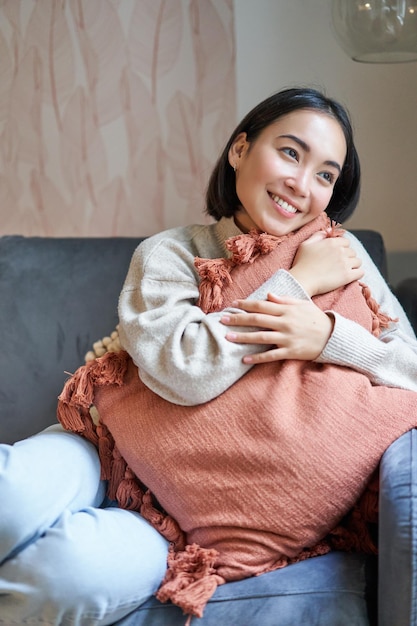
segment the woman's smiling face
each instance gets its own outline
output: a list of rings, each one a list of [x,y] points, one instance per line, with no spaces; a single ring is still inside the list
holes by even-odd
[[[301,109],[285,115],[272,124],[266,127],[252,143],[247,142],[246,133],[241,133],[236,139],[229,150],[229,163],[236,168],[236,192],[241,204],[235,214],[235,221],[240,228],[245,231],[256,228],[274,235],[280,236],[296,230],[316,217],[325,210],[331,198],[336,181],[343,166],[346,154],[346,143],[343,131],[337,120],[323,113],[307,109]]]

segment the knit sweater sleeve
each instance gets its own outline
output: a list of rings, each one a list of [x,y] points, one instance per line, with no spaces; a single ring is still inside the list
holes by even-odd
[[[194,257],[217,258],[226,254],[220,242],[222,238],[218,231],[219,225],[172,230],[145,240],[135,252],[119,300],[119,332],[122,345],[129,353],[139,369],[139,374],[144,383],[160,396],[178,405],[194,405],[206,402],[218,396],[246,373],[252,367],[242,362],[243,355],[269,349],[267,345],[236,344],[225,339],[225,335],[231,328],[219,322],[223,312],[205,314],[196,304],[199,295],[198,286],[199,281],[194,266]],[[265,299],[269,291],[298,298],[309,298],[288,272],[280,270],[250,296],[254,299]],[[241,231],[233,231],[229,236]]]
[[[361,281],[370,288],[372,296],[379,304],[382,311],[398,321],[390,323],[388,329],[383,329],[379,337],[375,337],[358,324],[333,312],[335,322],[333,333],[317,362],[336,364],[349,367],[366,374],[373,384],[397,387],[417,391],[417,342],[410,324],[401,306],[362,245],[351,233],[345,233],[360,259],[365,273]]]

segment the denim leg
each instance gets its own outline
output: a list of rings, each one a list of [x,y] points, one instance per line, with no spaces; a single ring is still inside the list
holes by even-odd
[[[0,567],[0,624],[19,625],[38,623],[49,626],[102,626],[112,624],[138,607],[154,593],[160,584],[165,573],[168,547],[167,542],[138,514],[114,507],[99,509],[90,507],[76,513],[66,511],[45,534]]]
[[[157,589],[165,573],[168,543],[138,514],[115,508],[96,508],[103,504],[105,485],[100,479],[100,466],[96,449],[81,437],[64,431],[56,425],[33,437],[13,445],[0,445],[0,623],[8,626],[39,623],[45,626],[91,626],[111,624],[139,606]]]
[[[0,444],[0,563],[25,544],[37,538],[58,519],[65,510],[76,511],[87,506],[99,506],[104,499],[105,485],[100,480],[100,465],[97,453],[94,447],[80,436],[64,431],[60,425],[55,425],[34,436],[13,445]]]

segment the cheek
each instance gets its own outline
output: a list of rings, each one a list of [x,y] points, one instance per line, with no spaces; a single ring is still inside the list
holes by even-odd
[[[252,192],[256,186],[257,181],[260,179],[258,167],[252,167],[246,162],[242,163],[239,169],[236,173],[236,188],[237,194],[240,198],[240,194],[245,195]]]
[[[333,194],[334,188],[321,188],[316,195],[316,203],[317,211],[325,210],[330,202]]]
[[[269,180],[271,176],[275,178],[277,174],[277,169],[279,169],[277,156],[275,151],[257,149],[257,147],[254,147],[251,152],[244,157],[242,161],[242,173],[244,173],[245,177],[252,180],[264,181]]]

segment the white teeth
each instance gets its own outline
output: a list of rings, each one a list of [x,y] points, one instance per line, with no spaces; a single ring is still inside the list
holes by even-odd
[[[292,213],[296,213],[297,209],[283,200],[278,196],[274,195],[271,195],[272,199],[283,208],[288,212]]]

